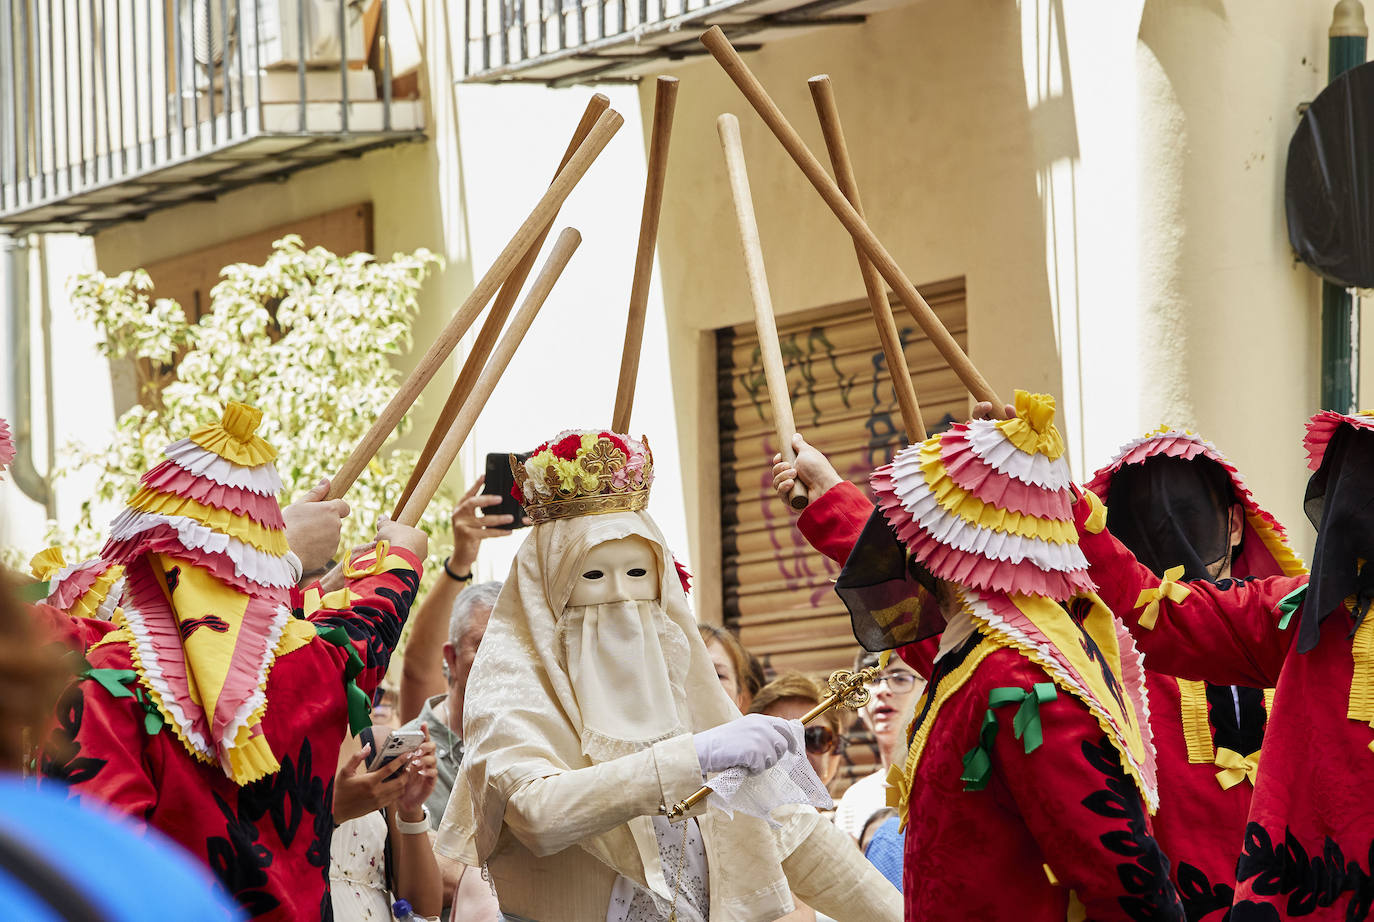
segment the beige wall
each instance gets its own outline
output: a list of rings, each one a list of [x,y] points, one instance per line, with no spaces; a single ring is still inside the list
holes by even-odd
[[[832,75],[871,225],[915,283],[966,277],[971,356],[1004,398],[1016,387],[1057,393],[1072,465],[1081,477],[1107,461],[1122,442],[1164,422],[1195,427],[1231,454],[1264,501],[1309,545],[1299,506],[1305,476],[1299,444],[1303,421],[1316,405],[1317,285],[1309,272],[1293,265],[1282,220],[1283,164],[1298,105],[1324,85],[1328,3],[1280,0],[1104,4],[1078,0],[921,0],[853,27],[832,27],[770,44],[744,57],[816,153],[825,157],[805,79],[818,71]],[[673,67],[682,80],[660,249],[682,439],[713,431],[707,330],[749,319],[750,308],[713,119],[724,110],[740,115],[775,307],[780,314],[859,297],[863,293],[848,240],[820,199],[713,61],[706,57]],[[689,507],[711,505],[709,453],[683,472]],[[712,520],[707,509],[693,539],[709,542]],[[652,91],[646,83],[640,95],[643,114],[651,112]]]

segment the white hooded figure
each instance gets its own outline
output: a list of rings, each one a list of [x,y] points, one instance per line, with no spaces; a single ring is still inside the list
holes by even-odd
[[[653,461],[642,443],[609,432],[567,432],[542,447],[516,472],[527,510],[536,523],[516,557],[478,652],[465,694],[463,763],[435,845],[438,853],[488,870],[506,919],[539,922],[771,922],[794,908],[791,893],[840,920],[900,920],[901,896],[841,834],[808,805],[785,805],[772,812],[772,822],[737,812],[730,816],[701,804],[671,824],[663,812],[699,789],[706,775],[740,767],[756,775],[797,754],[799,735],[788,722],[759,715],[741,717],[717,679],[663,536],[645,511]]]

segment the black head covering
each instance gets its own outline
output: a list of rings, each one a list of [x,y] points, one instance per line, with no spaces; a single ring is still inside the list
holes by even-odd
[[[1183,564],[1185,580],[1213,580],[1210,568],[1231,554],[1229,519],[1229,509],[1238,502],[1230,475],[1221,465],[1207,457],[1188,459],[1161,455],[1121,468],[1112,477],[1106,499],[1109,529],[1145,565],[1161,578],[1166,570]]]
[[[1316,646],[1321,622],[1349,597],[1356,597],[1352,630],[1359,625],[1374,600],[1374,431],[1343,425],[1334,431],[1317,472],[1309,479],[1303,509],[1318,531],[1307,594],[1303,604],[1297,644],[1298,652],[1304,653]]]

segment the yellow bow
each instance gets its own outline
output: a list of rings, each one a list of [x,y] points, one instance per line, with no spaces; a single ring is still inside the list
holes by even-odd
[[[1248,777],[1252,787],[1256,782],[1260,752],[1256,751],[1247,756],[1226,748],[1218,748],[1214,764],[1223,770],[1216,773],[1216,777],[1223,790],[1228,790]]]
[[[1190,588],[1175,582],[1184,575],[1185,566],[1179,565],[1166,571],[1163,580],[1158,587],[1144,590],[1140,594],[1134,607],[1138,609],[1142,606],[1147,606],[1139,619],[1139,625],[1146,630],[1152,630],[1157,620],[1161,600],[1165,599],[1177,603],[1182,602],[1190,593]]]
[[[343,575],[348,579],[359,579],[383,572],[385,568],[385,562],[390,550],[389,542],[384,539],[378,541],[375,546],[375,558],[371,563],[363,564],[358,563],[366,557],[366,552],[360,554],[355,561],[345,561],[343,567]]]

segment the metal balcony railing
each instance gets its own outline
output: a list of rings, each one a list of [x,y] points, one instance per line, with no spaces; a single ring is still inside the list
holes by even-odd
[[[423,136],[423,110],[419,100],[393,100],[387,0],[367,5],[358,0],[0,0],[0,232],[92,231],[186,201],[209,198],[244,185],[283,177],[302,168]],[[376,72],[364,64],[373,45],[381,67]]]
[[[532,82],[559,85],[636,79],[663,67],[661,63],[706,53],[696,38],[713,25],[720,25],[740,51],[755,50],[767,42],[813,27],[862,23],[868,15],[912,0],[461,0],[465,3],[465,79],[469,82]]]

